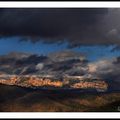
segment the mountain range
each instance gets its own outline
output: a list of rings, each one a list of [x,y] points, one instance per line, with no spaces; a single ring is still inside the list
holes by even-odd
[[[64,79],[66,76],[70,78],[68,79],[76,80],[77,82],[71,87],[80,88],[78,87],[82,85],[76,79],[81,79],[85,81],[86,79],[88,82],[92,82],[88,80],[94,80],[92,81],[93,83],[95,79],[95,82],[101,80],[105,82],[105,84],[109,84],[106,86],[110,86],[111,89],[119,89],[119,84],[120,84],[118,80],[110,80],[106,78],[106,76],[110,77],[109,76],[111,68],[108,67],[116,68],[111,65],[111,63],[110,61],[104,61],[106,60],[100,61],[99,61],[96,63],[90,63],[86,56],[83,54],[79,52],[69,51],[71,50],[65,50],[67,51],[62,51],[51,53],[47,55],[40,55],[27,53],[17,52],[12,52],[5,55],[1,55],[0,58],[0,75],[14,75],[18,77],[20,81],[22,81],[24,80],[21,80],[21,76],[26,76],[26,75],[30,76],[30,77],[35,75],[38,80],[39,77],[37,76],[52,76],[52,80],[60,80],[64,81]],[[112,61],[112,63],[118,65],[119,61],[119,56],[116,61]],[[107,68],[102,67],[103,65],[101,64],[107,65]],[[41,84],[39,81],[35,83]],[[10,82],[9,84],[14,84],[14,82],[12,83]],[[55,85],[57,83],[51,83]],[[105,71],[107,75],[105,75]],[[114,76],[113,72],[111,75],[113,74],[113,76]],[[89,83],[85,83],[83,84],[87,84]],[[17,84],[20,85],[21,87],[21,84]],[[71,86],[71,84],[68,85]],[[62,84],[64,83],[59,83]]]

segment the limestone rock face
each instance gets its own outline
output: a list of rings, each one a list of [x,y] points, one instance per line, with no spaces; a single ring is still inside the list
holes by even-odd
[[[56,79],[52,76],[46,76],[30,75],[23,75],[25,76],[21,75],[21,76],[16,75],[12,75],[6,76],[8,75],[4,76],[6,75],[2,76],[2,74],[0,78],[0,83],[3,84],[9,85],[13,85],[25,87],[30,87],[34,88],[38,87],[43,88],[52,88],[50,89],[57,88],[61,88],[66,89],[64,88],[71,89],[90,89],[103,90],[107,90],[108,86],[108,85],[105,81],[101,80],[97,80],[85,79],[81,79],[81,77],[77,77],[75,78],[74,76],[74,79],[70,77],[65,77],[62,79]]]

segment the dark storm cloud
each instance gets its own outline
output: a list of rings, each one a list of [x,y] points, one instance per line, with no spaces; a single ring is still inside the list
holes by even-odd
[[[54,9],[47,9],[49,8],[39,9],[35,8],[33,9],[29,8],[25,9],[11,9],[5,8],[7,9],[0,9],[0,33],[1,37],[12,36],[19,36],[24,40],[28,40],[29,38],[32,42],[36,42],[39,40],[43,40],[43,42],[54,43],[60,42],[64,42],[64,40],[68,41],[69,45],[69,46],[73,47],[81,45],[101,45],[115,44],[120,45],[120,34],[119,36],[120,30],[120,26],[119,22],[120,20],[119,9],[111,9],[95,8],[97,9],[86,8],[62,9]]]
[[[48,42],[50,43],[62,41],[65,39],[67,39],[71,46],[83,44],[95,44],[99,43],[99,40],[103,39],[105,36],[102,31],[99,24],[101,20],[105,17],[106,14],[108,14],[108,9],[58,9],[17,9],[10,9],[6,8],[8,9],[0,9],[0,33],[1,37],[12,36],[19,36],[23,38],[26,40],[30,38],[31,38],[31,41],[36,42],[37,40],[44,39],[44,42]],[[116,30],[112,30],[109,34],[114,33],[112,34],[116,34]]]

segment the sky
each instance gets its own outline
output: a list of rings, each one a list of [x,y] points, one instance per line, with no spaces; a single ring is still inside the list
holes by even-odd
[[[41,71],[41,65],[38,60],[41,58],[39,55],[45,55],[50,57],[49,53],[53,53],[53,60],[55,56],[56,51],[58,56],[69,54],[68,55],[78,55],[76,52],[79,52],[86,56],[86,64],[83,63],[80,67],[84,67],[82,69],[86,75],[96,76],[103,79],[110,80],[112,79],[120,83],[120,8],[1,8],[0,11],[0,55],[4,55],[13,52],[20,52],[31,53],[33,56],[31,56],[25,59],[22,59],[24,62],[33,63],[28,66],[35,70],[39,66]],[[9,64],[8,61],[11,62],[8,57],[2,56],[0,58],[3,63],[2,58],[6,58],[6,63]],[[75,72],[77,70],[80,72],[80,70],[71,68],[71,72]],[[65,50],[76,51],[71,53],[69,52],[64,52]],[[13,61],[16,66],[17,61]],[[42,64],[44,67],[46,60]],[[34,67],[30,67],[34,63]],[[59,73],[61,71],[55,71]],[[63,52],[58,52],[62,50]],[[33,54],[38,54],[34,55]]]
[[[20,41],[20,38],[16,37],[11,37],[13,38],[9,37],[11,38],[6,38],[6,41],[5,38],[0,39],[0,55],[9,54],[7,53],[14,52],[22,52],[35,54],[42,55],[49,55],[47,54],[52,53],[57,51],[70,50],[80,52],[85,54],[89,61],[95,61],[101,59],[107,58],[111,58],[120,56],[120,50],[114,50],[114,51],[112,50],[116,47],[115,45],[105,46],[83,46],[85,45],[78,47],[72,48],[68,48],[68,44],[67,42],[59,44],[58,43],[50,44],[46,44],[42,42],[34,43],[33,43],[30,41]]]
[[[84,53],[90,61],[94,61],[100,59],[116,57],[120,56],[120,22],[119,24],[120,18],[120,8],[73,8],[75,9],[70,8],[64,9],[66,8],[26,8],[1,8],[0,11],[0,55],[6,54],[10,52],[26,52],[38,54],[42,54],[46,55],[52,52],[64,50],[69,49],[69,50],[78,51]]]

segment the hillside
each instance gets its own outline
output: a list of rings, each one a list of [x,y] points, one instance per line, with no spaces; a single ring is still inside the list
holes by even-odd
[[[105,111],[115,111],[117,112],[118,111],[118,107],[120,103],[120,93],[114,93],[116,92],[110,93],[99,93],[99,94],[95,92],[92,93],[88,91],[84,92],[77,90],[71,91],[73,90],[36,90],[14,86],[12,86],[0,85],[0,111],[3,112],[65,112],[69,111],[68,112],[91,111]]]

